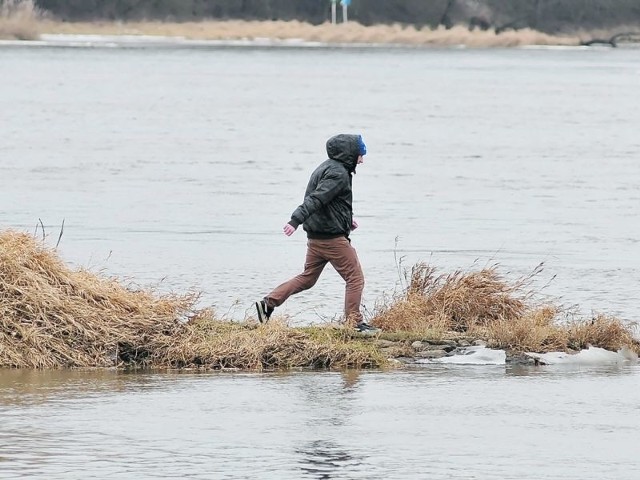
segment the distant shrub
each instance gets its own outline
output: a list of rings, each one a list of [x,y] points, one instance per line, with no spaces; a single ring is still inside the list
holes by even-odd
[[[39,36],[39,23],[42,18],[43,14],[42,10],[37,7],[33,0],[0,0],[0,38],[6,39],[29,40],[36,40]]]

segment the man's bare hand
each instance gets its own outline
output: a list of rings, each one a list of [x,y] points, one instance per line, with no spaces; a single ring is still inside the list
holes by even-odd
[[[286,236],[290,236],[297,230],[293,226],[288,223],[286,223],[283,228],[283,231]]]
[[[354,219],[352,219],[352,224],[351,229],[352,231],[358,228],[359,225],[358,224],[356,220]]]

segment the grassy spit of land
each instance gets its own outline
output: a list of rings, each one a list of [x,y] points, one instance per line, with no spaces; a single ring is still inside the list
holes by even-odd
[[[361,337],[347,326],[332,325],[292,328],[281,318],[261,326],[252,317],[242,322],[224,321],[212,309],[197,309],[198,294],[165,295],[82,269],[71,269],[62,262],[55,250],[29,234],[8,230],[0,233],[0,367],[54,368],[71,367],[139,367],[236,369],[339,368],[371,368],[388,366],[394,357],[433,358],[459,346],[483,340],[490,347],[503,348],[515,353],[527,351],[540,352],[580,349],[590,345],[616,350],[626,346],[640,354],[640,344],[634,339],[632,328],[618,319],[602,315],[586,319],[566,318],[567,313],[551,305],[535,305],[528,287],[532,277],[508,283],[495,267],[467,273],[437,274],[433,267],[419,263],[406,273],[406,288],[377,302],[372,322],[384,331],[376,337]]]
[[[492,31],[469,30],[460,26],[449,29],[442,28],[434,29],[400,25],[386,25],[364,26],[356,22],[334,25],[328,23],[317,25],[296,21],[245,21],[229,20],[225,21],[206,20],[198,22],[170,23],[162,22],[94,23],[64,23],[49,21],[41,22],[40,29],[44,33],[122,35],[148,35],[183,38],[193,40],[214,40],[218,41],[241,40],[270,40],[283,41],[292,40],[330,44],[365,44],[429,46],[508,47],[528,45],[577,45],[581,42],[577,36],[554,36],[531,30],[512,31],[497,34]]]
[[[384,25],[364,26],[355,22],[335,25],[327,24],[317,25],[296,21],[229,21],[206,20],[195,22],[166,22],[154,21],[132,22],[109,21],[83,22],[64,22],[53,19],[35,6],[32,0],[0,0],[0,39],[35,40],[44,34],[145,35],[181,38],[195,40],[254,40],[258,39],[281,40],[299,40],[332,44],[371,44],[427,46],[508,47],[535,45],[574,46],[592,38],[610,38],[614,32],[577,32],[565,35],[552,35],[529,29],[507,31],[497,34],[492,30],[470,30],[466,27],[458,26],[448,29],[417,28],[409,25]]]

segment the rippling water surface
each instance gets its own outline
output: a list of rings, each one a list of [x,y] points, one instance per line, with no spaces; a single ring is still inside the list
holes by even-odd
[[[639,163],[640,141],[635,128],[640,122],[636,101],[640,70],[637,50],[510,50],[154,49],[0,49],[2,105],[0,225],[32,231],[41,217],[54,244],[64,218],[65,228],[60,250],[67,261],[118,275],[180,291],[192,287],[205,291],[204,301],[235,318],[242,318],[253,300],[302,269],[305,241],[302,232],[287,240],[280,230],[302,198],[310,171],[325,158],[324,141],[337,131],[363,132],[370,152],[355,179],[355,212],[362,228],[352,235],[368,277],[364,301],[369,308],[398,282],[397,261],[402,257],[406,266],[425,260],[447,271],[499,263],[514,276],[526,274],[545,261],[541,285],[555,277],[546,291],[568,303],[615,314],[630,320],[637,317],[636,286],[640,280]],[[341,313],[342,279],[328,271],[316,289],[290,300],[283,311],[302,323]]]
[[[309,173],[324,157],[324,142],[332,133],[362,132],[370,152],[354,180],[355,209],[361,228],[352,235],[368,278],[364,300],[369,312],[383,293],[395,289],[399,267],[425,260],[445,271],[498,264],[509,278],[527,274],[543,261],[546,265],[536,285],[565,304],[578,304],[585,314],[598,310],[632,321],[637,319],[640,275],[639,168],[638,50],[523,50],[307,49],[40,48],[0,47],[0,226],[32,232],[40,217],[53,245],[65,220],[60,252],[65,261],[168,290],[202,289],[202,301],[235,320],[252,314],[251,302],[302,268],[305,244],[303,233],[285,239],[280,230],[302,198]],[[262,478],[638,478],[637,448],[638,410],[638,366],[613,369],[515,371],[501,367],[428,367],[405,372],[267,375],[119,374],[108,372],[0,372],[0,477],[125,478],[133,477]],[[315,289],[291,299],[282,310],[300,324],[340,315],[343,285],[329,268]]]
[[[433,367],[425,369],[385,373],[199,374],[127,374],[108,372],[3,372],[0,376],[0,470],[5,478],[293,478],[329,478],[522,479],[637,479],[640,472],[637,456],[637,432],[640,427],[637,367],[577,369],[514,370],[501,367]]]

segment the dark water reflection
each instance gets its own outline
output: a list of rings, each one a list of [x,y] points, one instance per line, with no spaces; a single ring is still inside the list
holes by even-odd
[[[354,458],[352,451],[345,446],[338,445],[332,442],[317,440],[308,443],[302,448],[295,452],[301,456],[301,470],[305,474],[301,477],[323,480],[338,478],[352,478],[360,471],[366,457],[362,458]],[[368,478],[377,478],[375,474]]]
[[[136,374],[106,370],[84,371],[63,371],[53,370],[49,371],[29,370],[2,370],[0,377],[0,388],[3,392],[3,402],[17,406],[31,406],[39,404],[73,402],[79,400],[85,400],[110,394],[125,394],[131,391],[139,392],[161,387],[160,377],[144,374]]]

